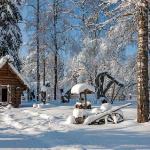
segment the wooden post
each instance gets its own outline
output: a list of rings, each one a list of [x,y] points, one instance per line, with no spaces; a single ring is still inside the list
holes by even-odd
[[[87,108],[87,101],[86,90],[84,94],[85,96],[85,108]]]
[[[111,103],[113,103],[115,92],[115,84],[114,82],[112,89],[112,94],[111,99]]]

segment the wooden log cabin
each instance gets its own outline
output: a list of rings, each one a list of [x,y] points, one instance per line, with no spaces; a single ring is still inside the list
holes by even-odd
[[[27,84],[21,75],[12,64],[13,62],[12,58],[10,56],[6,56],[0,59],[0,104],[3,105],[11,104],[13,107],[18,108],[21,103],[21,94],[22,94],[25,89],[26,91],[28,87]]]

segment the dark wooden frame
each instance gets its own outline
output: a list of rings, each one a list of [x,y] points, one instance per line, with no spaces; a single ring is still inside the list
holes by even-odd
[[[113,77],[107,72],[101,72],[103,73],[99,73],[96,78],[95,81],[97,92],[97,98],[99,99],[101,97],[106,97],[106,94],[111,87],[113,86],[112,96],[111,98],[111,102],[112,104],[115,98],[116,98],[120,91],[124,86],[125,85],[121,83]],[[109,80],[110,80],[106,86],[105,88],[104,86],[104,82],[107,77]],[[118,86],[118,90],[116,90],[116,84]],[[115,92],[116,91],[116,94]]]

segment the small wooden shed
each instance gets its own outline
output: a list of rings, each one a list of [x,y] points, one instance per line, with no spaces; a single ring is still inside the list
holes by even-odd
[[[10,56],[6,56],[0,59],[0,104],[5,105],[10,104],[14,107],[19,107],[19,106],[21,103],[21,95],[25,89],[26,90],[28,88],[27,84],[21,75],[13,65],[12,63],[13,61],[11,57]]]

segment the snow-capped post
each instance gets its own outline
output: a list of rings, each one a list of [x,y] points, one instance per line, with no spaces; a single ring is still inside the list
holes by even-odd
[[[37,7],[36,14],[37,12],[36,16],[37,14],[36,18],[37,16],[36,20],[37,18],[36,23],[36,40],[37,44],[36,42],[37,46],[36,44],[37,48],[37,98],[36,96],[38,102],[39,100],[40,86],[40,81],[39,66],[39,22],[40,24],[39,17],[39,0],[37,0]]]
[[[148,122],[149,112],[149,100],[148,81],[148,1],[146,0],[140,0],[138,4],[138,12],[139,10],[138,19],[138,47],[137,66],[137,99],[138,103],[137,110],[137,122],[141,123]]]
[[[91,102],[90,104],[87,100],[87,94],[90,94],[95,93],[95,87],[89,84],[85,83],[79,83],[75,85],[71,88],[71,94],[78,94],[80,96],[79,99],[81,103],[82,104],[83,104],[83,108],[89,109],[91,108]],[[84,94],[85,99],[80,95]],[[82,101],[83,99],[84,101]],[[82,103],[84,102],[84,104]],[[89,108],[88,107],[89,105]]]

